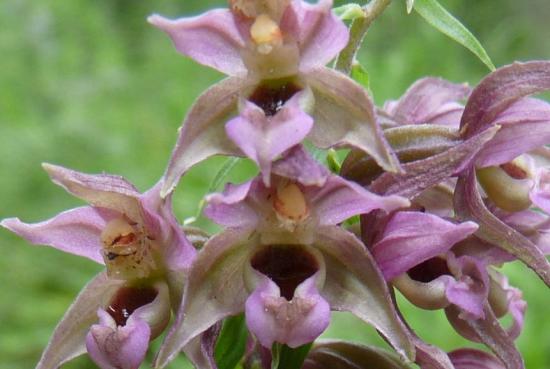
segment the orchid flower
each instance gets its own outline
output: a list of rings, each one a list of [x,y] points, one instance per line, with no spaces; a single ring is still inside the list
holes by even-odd
[[[477,186],[478,178],[489,201],[504,210],[514,212],[522,211],[534,205],[543,209],[547,208],[548,187],[547,160],[542,160],[543,168],[536,162],[535,157],[545,157],[543,145],[550,143],[550,135],[547,127],[550,120],[550,104],[525,96],[550,89],[550,61],[537,61],[537,62],[517,63],[500,68],[487,76],[473,91],[467,101],[461,121],[461,137],[468,138],[497,125],[501,128],[494,137],[485,144],[471,165],[462,172],[455,191],[455,210],[460,218],[475,220],[480,226],[478,236],[485,241],[498,246],[518,258],[535,271],[546,284],[550,286],[550,264],[541,249],[529,239],[497,217],[485,204]],[[543,155],[536,154],[542,151]]]
[[[383,132],[403,164],[404,174],[384,173],[370,157],[353,150],[342,166],[342,175],[367,186],[371,191],[381,194],[396,194],[410,198],[440,198],[441,190],[455,196],[453,208],[446,208],[460,219],[476,221],[480,226],[478,236],[485,241],[499,247],[521,260],[534,270],[550,286],[550,265],[544,255],[545,245],[536,245],[526,237],[500,219],[485,206],[484,198],[504,211],[517,212],[533,207],[550,210],[548,203],[550,196],[548,150],[542,146],[549,142],[548,123],[550,119],[550,103],[524,96],[550,88],[550,62],[517,63],[500,68],[486,77],[471,93],[467,87],[432,78],[421,80],[413,85],[399,101],[386,103],[386,116],[394,122]],[[460,131],[456,132],[456,118],[461,112]],[[464,109],[459,106],[458,100],[468,96]],[[460,177],[457,185],[448,179],[456,176]],[[479,193],[478,179],[485,192]],[[435,124],[420,124],[423,120]]]
[[[170,203],[162,200],[159,195],[161,182],[144,194],[140,194],[133,185],[121,177],[104,174],[90,175],[48,164],[42,165],[54,182],[72,194],[88,202],[90,206],[80,207],[63,212],[48,221],[31,224],[24,223],[16,218],[5,219],[0,224],[34,244],[47,245],[69,253],[85,257],[106,266],[106,271],[102,272],[84,288],[59,323],[36,369],[54,369],[71,359],[87,351],[94,362],[103,369],[137,369],[144,359],[150,341],[162,333],[170,319],[171,309],[176,309],[182,292],[184,276],[196,252],[173,217]]]
[[[523,368],[523,363],[513,341],[521,331],[526,305],[517,289],[510,287],[504,277],[488,266],[491,261],[500,261],[501,254],[486,252],[487,247],[491,250],[494,246],[488,245],[473,235],[478,226],[471,222],[454,224],[428,213],[398,212],[393,215],[387,223],[383,232],[371,248],[372,252],[386,279],[402,292],[404,296],[414,304],[424,309],[445,309],[448,319],[456,330],[467,339],[487,344],[501,360],[505,361],[507,368]],[[513,325],[507,330],[502,329],[497,319],[509,313],[513,317]]]
[[[329,323],[330,310],[349,311],[381,332],[403,357],[413,357],[413,349],[400,321],[396,316],[387,287],[371,256],[360,241],[351,233],[337,225],[351,216],[376,209],[389,211],[408,206],[408,201],[398,196],[383,197],[370,193],[359,186],[330,173],[310,157],[301,146],[296,146],[283,158],[273,164],[271,186],[267,188],[260,177],[240,185],[228,185],[224,193],[209,195],[205,213],[209,218],[226,227],[224,231],[210,239],[200,251],[191,269],[177,320],[162,346],[156,361],[158,367],[163,367],[190,341],[223,318],[245,312],[247,326],[263,346],[270,349],[274,342],[296,347],[311,342],[323,332]]]
[[[231,0],[229,9],[216,9],[197,17],[171,20],[155,15],[148,18],[152,24],[169,34],[179,52],[230,76],[201,95],[186,117],[166,173],[162,196],[171,192],[182,174],[195,164],[214,154],[248,156],[259,165],[267,185],[271,163],[284,152],[307,137],[318,147],[348,146],[357,148],[369,154],[387,171],[400,171],[399,165],[381,132],[370,97],[364,89],[348,77],[324,66],[348,43],[348,29],[331,11],[332,0],[322,0],[314,5],[301,0]]]
[[[437,124],[447,126],[454,128],[458,128],[464,107],[460,100],[466,99],[472,90],[465,84],[458,84],[450,82],[440,78],[430,77],[426,77],[416,81],[397,101],[391,100],[385,102],[383,107],[378,112],[382,121],[386,122],[385,126],[394,126],[414,124]]]

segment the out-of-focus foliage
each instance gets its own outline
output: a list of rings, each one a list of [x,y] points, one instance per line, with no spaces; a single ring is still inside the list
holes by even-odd
[[[0,6],[0,217],[17,216],[26,221],[39,221],[81,203],[50,182],[39,164],[45,161],[92,173],[104,171],[125,176],[143,190],[148,188],[161,176],[176,138],[176,130],[194,98],[222,76],[177,55],[166,36],[145,22],[146,16],[155,11],[173,17],[198,13],[224,1],[172,0],[2,0]],[[91,262],[46,248],[33,247],[2,229],[0,235],[0,369],[26,369],[34,367],[56,323],[85,282],[102,268]],[[486,72],[485,66],[468,51],[431,28],[416,14],[407,15],[403,1],[395,1],[369,31],[360,59],[368,72],[370,87],[377,102],[397,97],[416,79],[425,75],[438,75],[454,81],[468,81],[474,85]],[[497,66],[516,60],[550,59],[550,7],[547,0],[440,0],[442,4],[464,23],[482,43]],[[550,368],[548,333],[550,328],[546,307],[550,295],[541,281],[523,267],[513,265],[506,268],[513,284],[522,288],[529,305],[525,330],[518,341],[529,369]],[[175,207],[180,220],[195,214],[200,199],[225,159],[216,157],[192,170],[176,192]],[[451,330],[442,314],[422,311],[402,303],[407,318],[423,338],[450,350],[465,342]],[[384,344],[371,329],[344,315],[338,315],[325,336],[347,338]],[[241,161],[228,177],[235,182],[243,180],[256,170],[248,161]],[[95,368],[87,358],[83,357],[64,367],[73,369]],[[183,360],[177,360],[169,368],[182,368]],[[211,224],[200,219],[199,224],[214,229]]]

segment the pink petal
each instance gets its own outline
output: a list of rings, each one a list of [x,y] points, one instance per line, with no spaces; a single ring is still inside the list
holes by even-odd
[[[343,74],[327,68],[318,68],[309,72],[304,76],[314,95],[315,103],[312,113],[315,123],[309,137],[314,145],[323,148],[344,146],[357,148],[372,156],[375,161],[386,170],[393,172],[400,171],[400,165],[391,148],[384,137],[376,117],[372,101],[365,89]]]
[[[315,160],[312,157],[305,149],[302,145],[297,145],[288,151],[283,158],[273,163],[272,172],[281,177],[290,178],[305,186],[315,186],[319,187],[323,186],[330,175],[330,173],[325,167]]]
[[[184,296],[175,321],[165,339],[155,359],[155,367],[162,368],[178,354],[187,345],[217,322],[226,317],[242,312],[248,293],[243,282],[243,266],[249,259],[252,247],[258,240],[254,238],[250,239],[250,233],[239,229],[228,229],[209,240],[198,254],[188,276],[185,288]]]
[[[452,362],[456,369],[505,369],[505,367],[500,360],[488,353],[484,351],[473,349],[468,348],[464,348],[450,352],[449,356]]]
[[[304,139],[313,126],[313,119],[301,110],[299,103],[302,93],[296,93],[273,117],[266,117],[263,111],[251,102],[246,101],[245,106],[240,115],[227,123],[226,132],[228,136],[245,154],[259,165],[265,183],[269,184],[271,165],[274,160],[284,152]]]
[[[492,126],[499,114],[508,108],[519,99],[528,95],[550,89],[550,61],[534,61],[525,63],[516,63],[502,67],[486,76],[472,92],[467,102],[461,121],[461,130],[466,139]]]
[[[328,304],[320,295],[315,284],[319,274],[317,273],[307,279],[298,286],[290,302],[280,295],[279,287],[267,277],[262,275],[262,281],[255,290],[248,298],[245,307],[246,321],[249,329],[258,339],[264,347],[271,348],[274,342],[283,343],[294,348],[313,341],[326,329],[330,320],[330,308]]]
[[[284,16],[293,16],[297,17],[298,24],[297,37],[301,54],[300,61],[300,71],[306,72],[314,68],[326,65],[332,59],[346,46],[349,36],[348,30],[344,23],[331,12],[332,4],[332,0],[322,0],[315,4],[309,4],[304,1],[292,1],[292,12],[288,11]],[[284,25],[285,19],[282,20]]]
[[[488,298],[489,288],[489,278],[486,269],[486,265],[482,262],[473,257],[467,255],[455,258],[451,252],[447,256],[447,263],[449,267],[456,279],[447,285],[446,291],[446,296],[449,302],[459,307],[461,310],[459,317],[465,319],[482,319],[485,317],[484,310],[484,306]]]
[[[154,14],[148,18],[149,23],[166,32],[171,38],[177,50],[181,53],[192,58],[202,64],[213,68],[225,74],[232,76],[244,76],[248,72],[241,57],[241,51],[245,47],[245,43],[235,23],[232,13],[226,9],[215,9],[193,18],[182,18],[175,20],[170,20]]]
[[[449,117],[457,110],[463,111],[463,107],[455,102],[467,97],[470,92],[470,88],[464,84],[455,84],[440,78],[426,77],[415,82],[397,102],[389,106],[387,110],[395,119],[403,124],[418,124],[431,123],[435,120],[443,121],[445,124],[458,127],[460,120],[452,121],[443,118],[446,116]]]
[[[125,326],[117,326],[110,315],[101,309],[97,312],[100,319],[100,324],[96,324],[91,327],[86,339],[86,345],[89,355],[98,366],[103,369],[138,369],[145,357],[146,352],[148,348],[150,336],[150,330],[147,323],[139,319],[134,319],[130,318]]]
[[[37,369],[48,369],[57,368],[66,362],[86,352],[85,339],[90,326],[96,322],[97,318],[96,311],[101,307],[105,306],[117,290],[124,282],[117,280],[109,279],[103,271],[84,287],[58,324],[36,368]]]
[[[239,96],[252,82],[237,78],[228,78],[214,85],[199,97],[189,111],[182,125],[176,145],[172,153],[169,164],[164,175],[164,182],[160,196],[165,197],[174,190],[181,176],[193,166],[209,157],[217,154],[234,155],[242,155],[240,149],[230,140],[225,135],[225,125],[229,117],[236,115]]]
[[[386,212],[390,212],[399,208],[405,208],[410,206],[410,202],[405,198],[398,196],[382,196],[372,193],[353,182],[344,179],[334,175],[329,177],[326,183],[320,188],[308,188],[306,193],[310,199],[312,208],[319,219],[320,225],[335,225],[355,215],[367,213],[376,209],[381,209]]]
[[[398,315],[389,294],[388,287],[376,265],[375,261],[362,244],[354,235],[336,226],[327,226],[318,228],[317,238],[314,245],[323,255],[326,267],[326,282],[321,294],[329,303],[332,310],[341,311],[348,311],[367,323],[372,325],[383,335],[403,359],[413,358],[415,349],[408,332]]]
[[[249,181],[239,185],[227,184],[223,193],[210,194],[206,199],[207,205],[204,210],[204,214],[210,219],[217,223],[226,227],[237,227],[254,228],[259,221],[259,217],[255,210],[245,201],[254,185],[255,181]]]
[[[86,201],[93,206],[106,208],[114,210],[124,214],[134,221],[142,223],[143,215],[139,199],[141,195],[131,183],[119,176],[104,174],[93,175],[82,173],[58,166],[44,163],[43,167],[49,174],[53,182],[66,189],[69,193]]]
[[[550,104],[541,100],[530,98],[523,98],[511,105],[494,119],[493,124],[502,126],[494,138],[485,145],[479,153],[476,162],[476,167],[484,167],[498,165],[508,162],[522,154],[544,145],[550,143]]]
[[[104,264],[103,258],[101,253],[102,247],[100,239],[100,234],[110,220],[119,216],[119,214],[108,209],[96,208],[87,206],[66,211],[59,214],[53,218],[43,222],[31,224],[23,223],[17,218],[4,219],[0,225],[10,230],[34,244],[51,246],[60,250],[76,255],[86,257],[100,264]]]
[[[400,275],[415,266],[437,255],[446,253],[452,246],[477,230],[477,225],[471,221],[460,224],[451,223],[431,214],[418,212],[407,212],[403,211],[395,214],[388,223],[380,240],[374,246],[372,250],[374,257],[382,271],[386,280],[390,280]]]
[[[550,286],[550,264],[541,251],[536,245],[517,231],[507,225],[490,212],[485,205],[477,188],[477,184],[475,171],[470,169],[459,178],[455,191],[455,210],[458,218],[464,220],[469,219],[475,221],[480,227],[476,235],[482,240],[493,244],[499,247],[520,259],[529,267],[534,270],[545,283]]]

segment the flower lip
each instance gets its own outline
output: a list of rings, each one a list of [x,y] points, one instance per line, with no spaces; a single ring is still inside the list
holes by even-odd
[[[291,80],[287,79],[281,79],[279,80],[273,80],[263,81],[251,94],[248,99],[262,109],[267,117],[274,116],[284,105],[290,99],[298,92],[303,89]]]
[[[452,275],[452,274],[448,267],[447,262],[444,258],[440,257],[434,257],[423,262],[415,266],[408,271],[407,272],[410,278],[419,282],[428,283],[434,280],[443,275]]]
[[[140,307],[153,302],[159,292],[154,287],[144,287],[124,286],[118,290],[116,294],[114,295],[106,309],[109,314],[115,321],[118,326],[125,326],[128,319],[133,312]]]
[[[293,245],[269,245],[258,252],[251,258],[251,266],[259,272],[270,278],[280,289],[280,295],[290,302],[294,295],[295,290],[300,284],[319,270],[319,264],[314,256],[305,250],[301,246]]]

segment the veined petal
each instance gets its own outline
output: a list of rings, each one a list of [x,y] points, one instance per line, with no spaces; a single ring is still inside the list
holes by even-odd
[[[100,264],[104,264],[103,258],[101,252],[102,246],[100,238],[100,234],[110,220],[116,218],[119,214],[108,209],[87,206],[69,210],[61,213],[49,220],[43,222],[31,224],[23,223],[17,218],[3,219],[0,225],[17,234],[33,244],[43,245],[47,245],[72,254],[88,258]]]
[[[249,240],[250,232],[239,229],[229,229],[210,239],[198,254],[191,269],[185,289],[183,300],[175,322],[165,339],[155,360],[155,368],[163,368],[190,342],[217,322],[225,317],[242,312],[248,293],[244,284],[243,274],[244,266],[253,250],[252,246],[257,240]]]
[[[320,187],[324,185],[331,174],[328,169],[312,158],[312,156],[306,151],[302,145],[297,145],[286,153],[283,158],[274,163],[272,169],[273,174],[283,177],[295,180],[305,186],[316,186]]]
[[[367,92],[360,86],[342,73],[326,68],[317,68],[304,75],[313,92],[315,99],[315,105],[312,113],[315,123],[309,137],[315,145],[324,148],[336,146],[351,146],[364,151],[373,157],[380,166],[389,171],[396,172],[400,171],[401,167],[391,148],[384,137],[375,115],[373,104]]]
[[[371,346],[339,340],[320,340],[314,344],[314,346],[308,354],[304,363],[303,369],[403,369],[411,369],[409,365],[402,362],[397,355],[375,346]]]
[[[171,313],[170,297],[168,287],[165,282],[157,282],[152,287],[142,288],[137,288],[130,286],[124,286],[118,290],[116,294],[110,302],[106,312],[103,308],[98,309],[99,323],[91,326],[86,338],[86,346],[91,357],[102,369],[133,369],[138,368],[144,359],[149,345],[149,341],[160,335],[166,327],[170,319]]]
[[[498,320],[491,309],[486,305],[484,313],[486,318],[477,320],[471,319],[462,319],[458,317],[460,313],[458,308],[452,305],[445,310],[447,317],[456,329],[456,324],[463,324],[477,334],[477,339],[489,347],[502,362],[507,369],[524,369],[524,364],[523,359],[516,347],[513,340],[501,326]]]
[[[271,165],[274,160],[284,152],[304,139],[313,126],[313,119],[301,110],[299,103],[302,93],[296,93],[273,117],[267,117],[261,108],[251,102],[246,101],[243,109],[237,117],[229,121],[226,126],[227,135],[245,154],[259,165],[264,179],[264,183],[269,184]]]
[[[230,155],[243,155],[237,146],[225,136],[225,124],[229,118],[237,114],[239,96],[244,89],[252,83],[248,80],[237,78],[228,78],[216,84],[210,88],[199,97],[189,111],[180,130],[178,140],[174,149],[164,176],[164,182],[160,196],[165,197],[173,191],[181,176],[194,165],[209,157],[217,154]]]
[[[414,345],[405,327],[398,316],[389,294],[388,288],[373,259],[360,241],[352,234],[336,226],[326,226],[318,228],[318,234],[315,246],[324,256],[326,267],[326,282],[321,294],[330,304],[332,310],[343,311],[348,311],[375,327],[391,344],[402,357],[408,360],[414,358]]]
[[[332,13],[332,0],[321,0],[315,4],[309,4],[304,1],[293,1],[291,6],[294,14],[298,20],[298,35],[297,35],[300,51],[300,71],[306,72],[317,67],[324,66],[331,60],[346,46],[349,36],[349,32],[345,24]],[[287,10],[287,17],[290,12]]]
[[[490,212],[485,205],[478,191],[475,173],[474,169],[468,169],[459,179],[455,191],[455,196],[454,200],[456,213],[459,218],[465,220],[469,219],[475,221],[480,227],[476,235],[481,239],[502,248],[524,262],[529,267],[534,270],[545,283],[550,286],[550,264],[537,246],[517,231],[507,225]]]
[[[452,246],[477,230],[477,225],[471,221],[459,224],[454,224],[431,214],[426,213],[401,211],[395,214],[388,223],[381,238],[374,246],[372,250],[373,255],[386,280],[390,280],[400,275],[420,263],[438,255],[446,253]]]
[[[86,346],[89,354],[95,363],[102,369],[137,369],[143,361],[149,344],[150,334],[150,329],[147,323],[139,319],[130,317],[125,326],[117,326],[112,317],[101,308],[98,312],[100,320],[99,324],[92,325],[86,339]]]
[[[450,252],[447,256],[447,264],[453,275],[455,276],[455,280],[448,284],[445,293],[449,302],[459,307],[461,310],[459,317],[463,319],[482,319],[485,317],[484,310],[484,305],[488,299],[489,287],[489,278],[486,269],[486,265],[482,262],[473,257],[467,255],[456,258]]]
[[[450,352],[449,356],[452,362],[456,369],[505,369],[505,367],[500,360],[488,353],[484,351],[473,349],[468,348],[464,348]]]
[[[47,171],[53,182],[59,185],[73,195],[86,201],[93,206],[97,207],[101,207],[114,210],[124,214],[133,221],[142,222],[143,215],[139,199],[141,195],[131,183],[119,176],[104,174],[100,174],[94,175],[82,173],[58,166],[44,163],[43,168]]]
[[[419,337],[414,336],[414,340],[417,354],[415,362],[423,369],[456,369],[451,362],[447,354],[437,346],[429,344],[423,341]],[[473,367],[468,369],[474,369]]]
[[[524,98],[515,102],[497,116],[493,123],[502,127],[499,131],[482,149],[479,153],[476,159],[476,165],[478,168],[498,165],[511,161],[518,156],[532,150],[544,145],[550,143],[550,104],[542,100],[531,98]],[[517,139],[521,136],[521,140]]]
[[[500,127],[496,126],[482,132],[475,136],[468,139],[446,151],[428,158],[409,163],[403,164],[404,174],[385,173],[375,180],[369,187],[371,191],[387,195],[392,194],[400,195],[411,199],[422,191],[460,172],[469,165],[476,154],[483,146],[483,145],[495,135]]]
[[[263,347],[270,348],[274,342],[283,343],[294,348],[313,341],[326,329],[330,320],[330,306],[319,294],[316,284],[318,272],[304,281],[295,289],[293,298],[289,301],[281,296],[281,292],[278,286],[266,276],[261,275],[262,280],[252,294],[248,297],[245,307],[246,322],[249,329],[258,339]]]
[[[175,216],[172,209],[172,200],[171,195],[165,198],[160,197],[160,191],[163,184],[161,180],[152,188],[140,197],[142,205],[147,215],[147,218],[154,220],[147,222],[147,228],[150,233],[155,227],[160,229],[155,232],[162,244],[161,252],[168,268],[173,271],[180,271],[189,267],[196,254],[196,250],[184,233]]]
[[[490,270],[491,284],[491,288],[489,298],[490,305],[496,316],[499,318],[509,313],[512,319],[512,323],[507,329],[509,336],[514,340],[518,338],[523,328],[525,313],[527,306],[527,302],[522,299],[522,291],[511,286],[510,285],[506,276],[494,270]]]
[[[221,324],[217,323],[202,334],[191,340],[182,350],[185,354],[187,359],[192,362],[196,369],[218,369],[214,357],[214,351],[217,338],[220,330]]]
[[[430,77],[426,77],[415,82],[396,103],[387,106],[387,112],[395,119],[403,124],[418,124],[431,123],[435,120],[445,121],[446,125],[454,126],[458,126],[460,121],[446,121],[442,117],[456,110],[462,111],[463,107],[457,106],[456,102],[466,98],[471,90],[466,84],[456,84],[440,78]]]
[[[538,207],[548,214],[550,214],[550,169],[540,168],[537,173],[534,183],[535,183],[534,188],[530,191],[529,196],[534,205]]]
[[[166,32],[171,38],[177,50],[181,53],[192,58],[196,61],[231,76],[244,76],[248,72],[241,57],[241,51],[245,47],[245,43],[236,25],[232,13],[226,9],[214,9],[194,18],[182,18],[175,20],[170,20],[158,15],[153,15],[148,18],[149,23]]]
[[[384,135],[390,145],[399,159],[407,163],[425,159],[441,153],[453,147],[462,142],[457,131],[452,128],[431,124],[409,124],[388,128],[384,130]],[[362,185],[368,185],[377,177],[385,173],[369,155],[360,150],[356,149],[350,152],[343,163],[341,169],[340,174],[347,178],[355,181]]]
[[[468,100],[462,118],[460,126],[462,134],[467,138],[472,136],[488,128],[493,125],[497,116],[519,99],[528,95],[550,89],[550,61],[534,61],[525,63],[516,63],[502,67],[486,76],[473,91]]]
[[[226,227],[239,227],[254,228],[259,220],[258,215],[254,209],[247,204],[245,200],[251,191],[251,188],[255,186],[255,181],[252,180],[239,185],[235,185],[230,183],[226,185],[223,193],[219,193],[211,194],[206,197],[207,205],[204,210],[204,214],[210,219],[217,223]]]
[[[355,183],[346,180],[338,176],[330,176],[325,184],[319,188],[313,188],[309,191],[311,203],[319,219],[319,225],[335,225],[355,215],[366,213],[376,209],[381,209],[388,213],[399,208],[405,208],[410,206],[410,202],[406,199],[402,197],[393,195],[389,196],[380,196],[365,189]]]
[[[95,323],[97,319],[96,311],[105,305],[124,282],[122,281],[108,278],[104,272],[102,272],[85,286],[58,324],[36,368],[37,369],[55,369],[60,367],[64,363],[86,352],[85,342],[85,338],[91,325]]]

